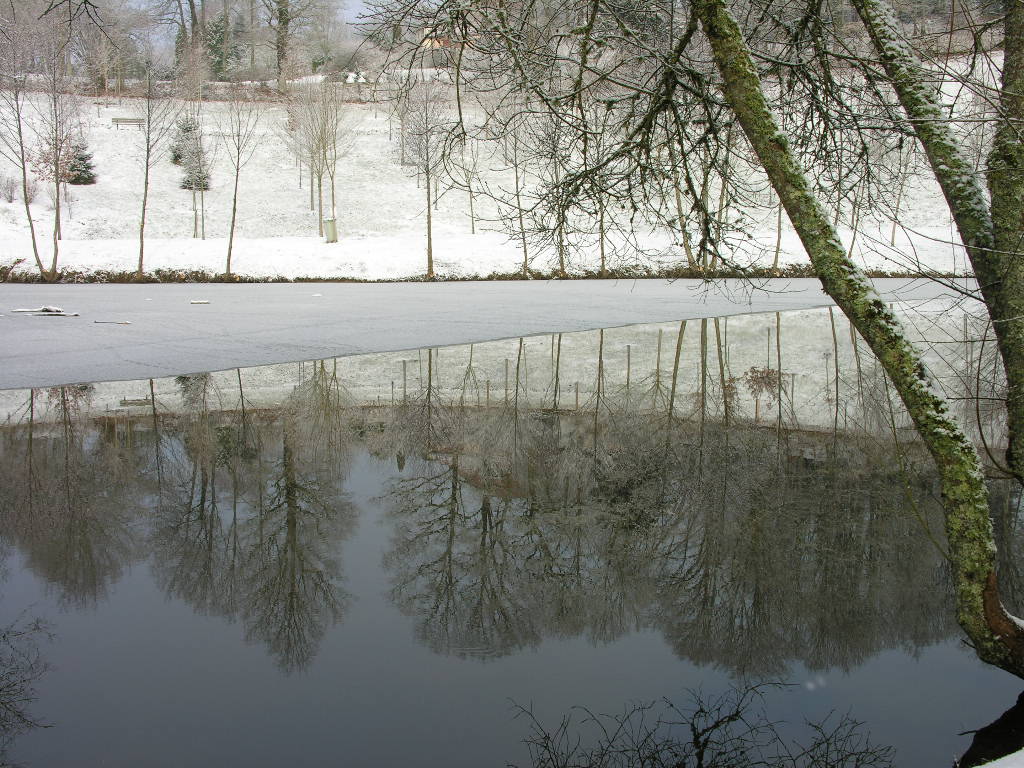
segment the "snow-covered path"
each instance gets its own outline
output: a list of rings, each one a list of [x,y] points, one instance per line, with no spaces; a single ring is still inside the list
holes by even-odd
[[[318,284],[0,285],[0,389],[52,386],[82,382],[142,379],[231,368],[484,341],[550,332],[565,332],[632,324],[817,307],[831,303],[815,280],[766,281],[760,288],[725,280],[708,293],[699,281],[599,281]],[[879,280],[875,283],[887,301],[924,301],[944,295],[942,286],[924,281]],[[53,304],[78,317],[39,317],[10,311]]]

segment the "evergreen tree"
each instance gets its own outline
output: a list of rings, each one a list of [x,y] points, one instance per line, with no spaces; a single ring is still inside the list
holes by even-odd
[[[209,172],[206,166],[204,154],[201,148],[197,143],[196,147],[197,151],[188,155],[183,161],[184,174],[180,186],[183,189],[194,191],[208,190],[210,186]]]
[[[67,167],[66,176],[67,183],[73,185],[90,185],[96,183],[97,177],[92,159],[92,155],[83,141],[72,146],[72,157]]]
[[[191,116],[185,116],[178,120],[174,137],[170,149],[170,158],[172,163],[182,166],[184,173],[180,186],[183,189],[196,191],[209,189],[209,172],[206,155],[201,142],[201,127],[197,119]]]
[[[187,32],[184,26],[178,25],[174,41],[175,67],[180,70],[188,59],[189,42]]]
[[[232,67],[237,65],[241,57],[241,49],[236,41],[237,37],[234,30],[229,26],[227,18],[222,15],[215,18],[208,22],[205,29],[205,40],[207,57],[210,67],[211,76],[215,79],[221,79]]]
[[[188,115],[179,119],[176,126],[175,135],[170,148],[170,158],[172,163],[176,165],[182,165],[184,157],[192,151],[192,146],[197,143],[200,126],[197,120]]]
[[[190,134],[192,140],[183,147],[180,163],[183,169],[184,174],[180,185],[182,189],[196,191],[209,189],[210,179],[206,153],[201,142],[201,134],[198,128]]]

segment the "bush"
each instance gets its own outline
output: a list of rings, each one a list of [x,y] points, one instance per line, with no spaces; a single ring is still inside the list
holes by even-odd
[[[18,183],[16,178],[9,176],[3,176],[0,180],[0,194],[6,202],[13,203],[15,198],[18,186]]]

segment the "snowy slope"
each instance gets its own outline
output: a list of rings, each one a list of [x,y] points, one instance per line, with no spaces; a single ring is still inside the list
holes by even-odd
[[[400,165],[396,129],[390,124],[385,105],[349,104],[351,148],[339,164],[337,208],[340,243],[328,245],[317,234],[316,214],[310,211],[309,183],[289,153],[283,137],[284,108],[276,103],[265,111],[258,148],[241,175],[234,271],[250,276],[390,278],[416,276],[425,270],[425,193],[412,167]],[[135,269],[142,182],[140,130],[114,127],[110,118],[137,116],[141,105],[132,99],[106,101],[83,98],[79,100],[81,131],[93,153],[99,181],[95,186],[71,187],[70,219],[65,221],[58,265],[78,270]],[[212,188],[204,195],[204,238],[194,238],[193,195],[179,188],[182,171],[165,157],[155,164],[146,229],[146,268],[223,270],[231,202],[232,174],[223,143],[226,104],[214,101],[203,105],[204,142],[212,154]],[[933,269],[962,271],[965,265],[940,194],[928,184],[909,189],[893,247],[891,225],[866,223],[856,240],[854,255],[866,266],[907,270],[922,264]],[[522,262],[521,244],[502,233],[495,202],[477,197],[478,232],[471,234],[466,191],[452,188],[439,201],[433,215],[436,270],[442,274],[477,275],[516,270]],[[31,256],[23,207],[18,199],[14,203],[0,202],[0,264]],[[751,238],[739,245],[738,261],[772,263],[776,242],[775,215],[767,211],[755,223]],[[683,260],[680,251],[666,232],[635,232],[645,254],[659,253],[661,258],[643,259],[655,267]],[[50,258],[53,212],[48,189],[42,183],[32,210],[46,262]],[[783,224],[781,263],[807,263],[799,243],[788,224]],[[510,189],[508,174],[487,161],[481,176],[492,190]],[[575,270],[597,267],[597,248],[592,248],[572,260]],[[550,270],[555,260],[552,253],[532,253],[533,267]],[[634,248],[623,246],[616,257],[618,263],[634,263],[641,258]],[[0,175],[14,175],[14,168],[0,164]]]

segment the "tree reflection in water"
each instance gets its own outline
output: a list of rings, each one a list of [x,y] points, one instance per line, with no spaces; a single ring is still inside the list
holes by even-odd
[[[131,523],[133,499],[140,493],[131,445],[136,437],[134,425],[102,419],[90,428],[79,420],[79,412],[89,395],[89,387],[64,387],[31,394],[26,428],[6,433],[0,472],[0,506],[4,513],[3,538],[27,554],[28,566],[56,592],[59,603],[69,607],[90,606],[105,598],[109,587],[119,579],[124,569],[136,558],[137,535]]]
[[[286,410],[252,425],[252,415],[229,413],[226,422],[202,408],[186,416],[178,449],[178,482],[158,509],[152,538],[156,578],[165,591],[190,603],[200,611],[242,622],[247,639],[265,645],[279,666],[288,673],[309,665],[327,628],[341,620],[348,597],[343,588],[338,546],[352,531],[356,514],[343,489],[348,454],[341,447],[337,419],[301,420],[298,414],[328,411],[312,398],[328,397],[338,405],[330,388],[299,388]]]
[[[918,473],[906,452],[900,461],[871,440],[846,441],[837,453],[808,458],[832,447],[832,438],[793,432],[780,442],[776,431],[690,425],[627,413],[603,421],[600,450],[580,453],[578,445],[593,446],[591,415],[532,413],[533,425],[520,431],[519,459],[509,461],[507,444],[480,439],[494,430],[488,419],[507,421],[505,408],[442,419],[435,404],[433,440],[450,448],[445,454],[423,446],[386,497],[395,531],[387,561],[395,604],[417,620],[417,634],[437,652],[496,657],[539,642],[543,637],[585,636],[594,642],[609,642],[636,628],[659,629],[682,657],[751,677],[779,677],[797,659],[812,669],[851,668],[885,647],[921,648],[956,632],[947,604],[946,571],[940,545],[921,530],[940,531],[930,476]],[[390,454],[395,432],[402,433],[403,451],[417,452],[395,420],[376,438],[379,451]]]
[[[349,405],[333,371],[319,363],[282,411],[210,410],[219,397],[200,376],[181,382],[186,409],[157,419],[104,418],[87,426],[66,415],[4,431],[4,535],[68,604],[93,605],[147,544],[159,587],[201,612],[241,622],[246,638],[265,645],[286,671],[307,666],[328,627],[342,619],[347,604],[338,545],[352,532],[357,513],[343,489],[359,434],[377,454],[409,457],[386,500],[394,532],[385,564],[395,605],[415,619],[417,636],[438,652],[490,657],[537,645],[544,637],[582,637],[604,644],[640,628],[660,631],[680,656],[749,677],[778,677],[797,659],[812,669],[851,668],[885,647],[919,648],[954,635],[931,478],[911,445],[900,451],[866,436],[849,435],[839,444],[828,434],[684,421],[671,414],[584,403],[579,412],[531,408],[514,394],[488,409],[445,401],[432,391],[433,361],[428,355],[426,388],[392,409],[364,409]],[[1000,486],[992,493],[1001,510],[996,528],[1014,534],[1018,493]],[[509,424],[520,424],[513,442],[492,437]]]
[[[300,391],[289,407],[274,415],[211,410],[217,398],[206,375],[179,378],[184,410],[152,419],[107,417],[87,422],[74,418],[72,397],[59,391],[50,396],[48,420],[39,421],[38,393],[32,392],[27,423],[4,431],[0,459],[0,509],[3,513],[3,539],[25,553],[27,563],[68,607],[95,606],[131,563],[148,555],[158,585],[170,596],[184,601],[201,613],[241,621],[246,639],[265,645],[281,669],[291,672],[309,665],[327,628],[340,621],[349,598],[343,587],[339,545],[353,530],[356,513],[344,490],[348,454],[335,442],[330,453],[323,450],[325,432],[297,419],[304,404]]]
[[[18,736],[26,732],[46,725],[31,712],[37,695],[34,687],[47,670],[47,665],[41,654],[40,643],[48,639],[49,631],[43,621],[20,618],[5,627],[0,627],[0,765],[8,765],[6,758],[9,747]]]
[[[853,668],[886,648],[916,650],[959,634],[947,600],[950,591],[934,479],[916,445],[898,446],[871,431],[817,432],[784,426],[781,418],[764,426],[731,416],[724,372],[715,404],[714,366],[702,365],[698,399],[676,391],[678,360],[665,345],[672,367],[617,391],[607,386],[600,343],[591,395],[566,410],[553,390],[531,399],[523,344],[509,366],[507,393],[481,392],[471,356],[455,398],[440,389],[436,352],[425,353],[423,385],[389,408],[356,406],[331,360],[309,364],[285,406],[271,411],[247,407],[240,372],[238,409],[208,374],[177,378],[181,405],[144,416],[105,416],[87,423],[78,417],[89,391],[73,387],[31,394],[22,423],[3,429],[0,450],[1,541],[18,549],[65,606],[94,607],[131,564],[147,558],[160,589],[198,612],[240,623],[245,639],[264,646],[279,668],[288,673],[309,667],[330,627],[344,620],[349,601],[339,549],[355,528],[357,512],[345,489],[350,466],[360,450],[398,459],[398,472],[384,498],[391,534],[384,562],[391,602],[412,619],[416,639],[437,653],[487,659],[534,647],[549,638],[580,638],[603,645],[640,629],[659,632],[679,657],[718,667],[741,679],[785,679],[795,661],[812,671]],[[1020,582],[1019,489],[993,483],[993,514],[1001,548],[1001,576],[1013,600]],[[708,328],[701,324],[701,351],[707,349]]]

